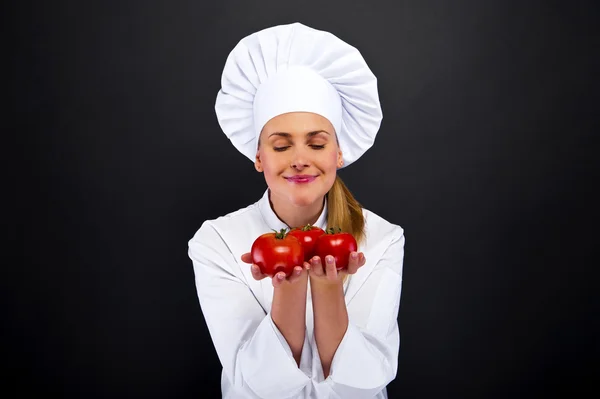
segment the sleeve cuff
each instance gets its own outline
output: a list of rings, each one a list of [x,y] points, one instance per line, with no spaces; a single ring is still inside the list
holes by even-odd
[[[390,363],[390,359],[396,359],[392,347],[380,338],[375,336],[349,322],[347,331],[339,345],[332,362],[329,375],[324,381],[322,370],[316,388],[335,397],[372,397],[385,388],[388,383],[395,377],[396,367]],[[317,373],[321,370],[320,362],[315,368]],[[314,353],[318,353],[315,342]]]
[[[239,358],[240,365],[244,379],[252,391],[262,398],[282,398],[291,397],[297,394],[310,382],[310,378],[298,367],[288,344],[284,337],[275,325],[269,312],[257,329],[252,339],[244,345]],[[307,346],[306,344],[303,349],[303,355]]]
[[[354,325],[349,323],[347,331],[339,345],[331,364],[330,373],[325,382],[332,387],[339,385],[349,388],[368,391],[380,391],[394,378],[396,369],[390,359],[396,359],[396,354],[389,343]]]

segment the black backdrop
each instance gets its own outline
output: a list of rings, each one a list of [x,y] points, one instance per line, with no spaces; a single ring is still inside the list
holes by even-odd
[[[598,300],[592,296],[592,279],[585,276],[593,244],[592,213],[580,212],[590,205],[598,174],[593,167],[592,134],[598,132],[598,85],[592,80],[598,71],[597,13],[591,1],[558,6],[560,2],[474,1],[305,2],[221,1],[15,2],[4,15],[12,30],[9,89],[15,127],[4,132],[26,142],[25,151],[16,153],[23,163],[17,183],[18,261],[5,262],[16,279],[3,281],[5,378],[18,386],[19,391],[70,398],[218,398],[220,367],[198,306],[187,242],[202,222],[255,202],[266,188],[263,178],[221,133],[213,110],[226,55],[244,35],[272,25],[297,21],[330,31],[359,48],[378,78],[384,118],[375,147],[340,174],[363,205],[406,229],[406,253],[400,316],[401,342],[398,377],[389,385],[390,398],[532,398],[558,392],[576,398],[598,377],[598,323]]]

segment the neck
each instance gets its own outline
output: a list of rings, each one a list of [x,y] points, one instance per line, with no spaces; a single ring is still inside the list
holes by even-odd
[[[297,206],[287,201],[281,199],[273,195],[269,190],[269,199],[271,207],[279,219],[291,228],[304,226],[308,224],[314,225],[317,221],[324,207],[324,197],[307,206]]]

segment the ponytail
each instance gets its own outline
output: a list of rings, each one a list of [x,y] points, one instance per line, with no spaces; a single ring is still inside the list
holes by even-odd
[[[335,180],[333,185],[327,195],[328,206],[327,227],[341,228],[343,232],[351,233],[356,240],[359,247],[365,236],[364,227],[365,229],[365,222],[360,203],[356,200],[350,191],[338,175]]]

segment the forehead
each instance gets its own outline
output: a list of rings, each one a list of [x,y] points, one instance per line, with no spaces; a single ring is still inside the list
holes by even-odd
[[[292,112],[290,113],[282,114],[275,117],[268,121],[262,129],[261,136],[265,137],[275,132],[281,132],[288,133],[292,135],[303,135],[313,131],[324,130],[333,135],[333,127],[327,118],[317,114],[306,112]]]

